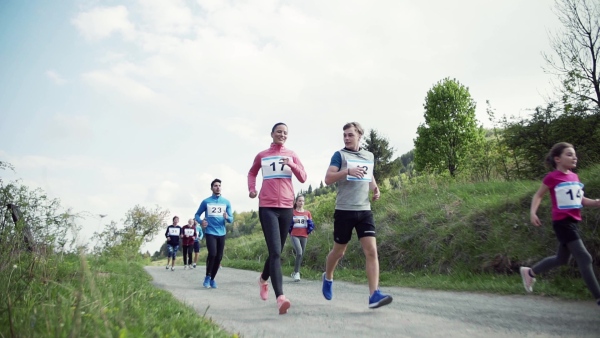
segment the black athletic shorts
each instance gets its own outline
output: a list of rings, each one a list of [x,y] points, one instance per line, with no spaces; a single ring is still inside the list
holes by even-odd
[[[572,241],[581,239],[579,232],[578,225],[578,221],[568,216],[567,218],[555,221],[553,221],[553,228],[556,236],[558,240],[561,244],[566,244]]]
[[[334,213],[334,241],[339,244],[347,244],[350,240],[352,236],[352,232],[355,228],[359,239],[365,237],[375,237],[376,235],[374,222],[372,212],[371,210],[354,211],[344,210],[338,210],[336,209]]]

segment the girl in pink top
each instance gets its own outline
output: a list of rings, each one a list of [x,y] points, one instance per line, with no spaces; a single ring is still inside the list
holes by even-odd
[[[575,259],[583,278],[589,290],[595,298],[598,305],[600,305],[600,287],[593,271],[592,264],[592,258],[583,243],[579,234],[578,224],[581,219],[580,209],[584,206],[591,206],[600,207],[600,200],[594,200],[584,197],[583,185],[579,180],[578,175],[570,171],[576,167],[577,159],[574,148],[570,143],[562,142],[554,145],[546,158],[546,163],[555,170],[546,175],[540,187],[532,199],[530,211],[530,218],[534,226],[542,226],[541,222],[536,213],[542,199],[546,193],[550,192],[552,207],[552,225],[559,243],[556,255],[545,258],[532,267],[521,267],[520,272],[526,292],[532,292],[535,281],[535,275],[548,271],[553,268],[567,264],[572,255]]]
[[[298,195],[294,203],[293,212],[293,219],[289,229],[290,234],[296,257],[295,260],[294,272],[291,276],[296,282],[300,281],[300,272],[299,272],[306,246],[308,236],[314,229],[314,225],[310,211],[304,209],[305,197],[302,195]]]
[[[306,180],[306,174],[302,163],[294,152],[284,147],[288,133],[287,125],[283,123],[278,123],[273,126],[271,134],[273,141],[270,147],[256,155],[248,174],[248,181],[249,197],[254,199],[257,195],[256,186],[256,180],[259,170],[262,170],[263,180],[259,196],[259,216],[269,255],[265,262],[263,270],[258,281],[261,299],[268,300],[268,279],[270,278],[277,300],[279,314],[286,314],[291,302],[283,295],[281,263],[281,253],[285,243],[288,228],[293,216],[293,208],[294,194],[292,182],[293,175],[303,184]]]

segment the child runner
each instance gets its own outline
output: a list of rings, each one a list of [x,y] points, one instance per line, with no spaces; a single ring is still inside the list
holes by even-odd
[[[290,234],[296,257],[295,258],[295,262],[294,271],[291,276],[296,282],[300,281],[300,268],[305,250],[308,236],[314,229],[314,225],[310,211],[304,210],[305,198],[303,195],[298,195],[294,203],[293,219],[289,229]]]
[[[571,255],[575,258],[581,274],[588,288],[596,300],[597,304],[600,305],[600,288],[592,268],[592,258],[583,244],[579,233],[578,224],[582,220],[580,209],[584,206],[591,206],[600,207],[600,200],[594,200],[584,197],[583,185],[579,180],[578,175],[570,171],[576,167],[577,161],[576,153],[572,145],[565,142],[554,144],[547,156],[546,164],[554,170],[545,176],[540,187],[534,195],[531,202],[530,215],[531,221],[534,226],[542,226],[541,222],[536,214],[539,206],[544,195],[549,191],[552,205],[552,225],[559,244],[556,255],[544,258],[532,267],[521,267],[520,272],[524,287],[527,292],[532,292],[535,281],[534,277],[538,274],[546,272],[558,266],[567,264]]]

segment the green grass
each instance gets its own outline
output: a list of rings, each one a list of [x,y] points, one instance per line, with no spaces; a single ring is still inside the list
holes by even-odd
[[[0,281],[3,291],[0,296],[3,305],[0,317],[0,336],[47,337],[86,337],[90,336],[117,337],[233,337],[209,320],[198,315],[194,309],[179,302],[168,292],[158,289],[151,285],[151,278],[142,268],[146,261],[126,262],[114,259],[88,257],[71,254],[63,256],[51,255],[45,258],[25,255],[0,276]]]

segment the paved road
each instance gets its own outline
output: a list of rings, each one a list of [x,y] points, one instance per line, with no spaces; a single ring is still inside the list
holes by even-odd
[[[218,289],[206,289],[201,286],[205,270],[203,265],[191,271],[178,267],[173,273],[162,267],[150,266],[145,269],[152,277],[155,286],[170,291],[176,298],[194,307],[201,316],[205,313],[226,330],[244,337],[446,337],[600,337],[600,308],[592,301],[566,301],[531,295],[504,296],[473,293],[435,291],[396,287],[387,287],[382,290],[394,296],[393,304],[372,310],[367,307],[367,286],[337,281],[334,284],[334,298],[330,301],[325,300],[320,292],[321,282],[305,280],[296,283],[289,277],[284,277],[284,291],[292,305],[287,315],[278,315],[274,294],[270,289],[269,301],[262,301],[258,296],[257,272],[227,268],[222,268],[217,277]]]

